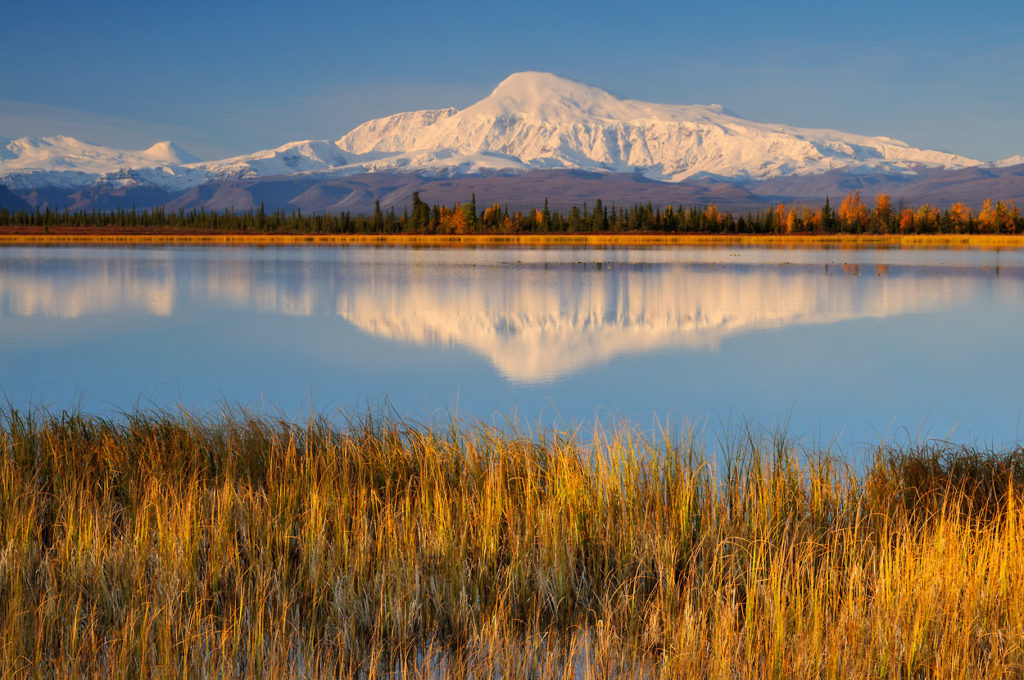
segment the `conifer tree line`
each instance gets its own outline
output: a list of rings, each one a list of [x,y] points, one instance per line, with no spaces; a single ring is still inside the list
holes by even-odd
[[[411,204],[398,213],[394,208],[382,209],[378,200],[371,214],[334,213],[304,214],[300,211],[266,211],[262,203],[256,210],[217,212],[200,209],[168,211],[163,208],[77,211],[61,210],[8,211],[0,208],[0,225],[14,226],[140,229],[161,229],[192,232],[346,234],[452,234],[605,233],[636,232],[722,234],[808,234],[859,233],[870,234],[981,233],[1004,234],[1024,233],[1024,219],[1014,202],[985,200],[979,212],[959,200],[943,210],[930,204],[914,206],[904,202],[895,203],[887,194],[877,194],[873,206],[867,206],[857,190],[847,194],[836,209],[827,197],[821,207],[778,204],[763,210],[734,214],[711,204],[700,207],[654,206],[649,202],[625,207],[604,203],[601,199],[562,211],[550,209],[546,198],[542,208],[515,210],[497,203],[479,209],[474,195],[469,202],[450,205],[428,204],[414,191]]]

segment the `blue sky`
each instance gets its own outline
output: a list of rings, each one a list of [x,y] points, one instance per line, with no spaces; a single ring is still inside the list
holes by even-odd
[[[303,138],[335,139],[366,119],[405,110],[467,105],[484,96],[509,73],[526,70],[550,71],[638,99],[677,104],[721,104],[738,115],[756,120],[895,137],[911,144],[992,160],[1024,152],[1024,2],[933,2],[615,3],[593,2],[335,2],[247,3],[233,1],[156,3],[35,0],[7,3],[0,31],[0,135],[8,137],[64,133],[102,144],[138,149],[169,138],[205,159],[247,152]]]

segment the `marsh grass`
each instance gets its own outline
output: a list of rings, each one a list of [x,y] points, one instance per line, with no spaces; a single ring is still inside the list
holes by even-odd
[[[459,235],[427,234],[323,234],[223,233],[172,231],[160,231],[152,233],[126,233],[101,227],[70,230],[65,233],[47,233],[38,228],[4,228],[0,225],[0,246],[53,245],[99,245],[290,246],[353,246],[442,248],[525,247],[655,247],[677,246],[700,247],[738,247],[870,249],[881,248],[926,249],[965,249],[996,250],[1024,248],[1024,235],[1016,234],[755,234],[671,234],[638,232],[602,234],[481,234]]]
[[[801,451],[782,437],[746,437],[717,465],[692,443],[650,442],[627,428],[605,430],[584,443],[565,433],[525,434],[461,422],[433,429],[370,414],[339,427],[317,417],[300,426],[241,414],[223,418],[137,413],[112,421],[72,414],[22,414],[7,408],[0,423],[0,674],[4,677],[363,677],[368,678],[1005,677],[1024,673],[1024,530],[1020,498],[1023,451],[983,452],[949,446],[879,450],[867,473],[858,475],[828,454]]]

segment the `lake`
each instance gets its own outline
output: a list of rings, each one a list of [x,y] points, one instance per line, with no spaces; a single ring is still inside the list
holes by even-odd
[[[713,248],[596,249],[555,248],[435,249],[289,246],[285,247],[9,247],[0,249],[0,387],[11,406],[73,409],[110,416],[135,407],[216,411],[230,405],[299,420],[310,412],[357,413],[386,404],[403,417],[429,422],[446,421],[452,413],[499,424],[512,417],[523,423],[569,427],[628,421],[643,429],[688,423],[718,433],[747,423],[784,428],[804,441],[848,447],[933,438],[996,446],[1018,440],[1024,426],[1024,251]]]

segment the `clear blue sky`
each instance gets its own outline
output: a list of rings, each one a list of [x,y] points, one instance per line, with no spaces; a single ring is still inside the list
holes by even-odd
[[[303,138],[335,139],[368,118],[405,110],[467,105],[484,96],[510,72],[547,70],[605,88],[622,96],[665,103],[720,104],[739,115],[756,120],[896,137],[918,147],[942,149],[989,161],[1024,151],[1024,4],[1020,0],[963,2],[712,2],[616,3],[588,2],[319,2],[261,3],[209,0],[162,3],[37,0],[6,3],[0,23],[0,136],[13,137],[64,132],[95,143],[138,148],[169,138],[205,159],[247,152]]]

